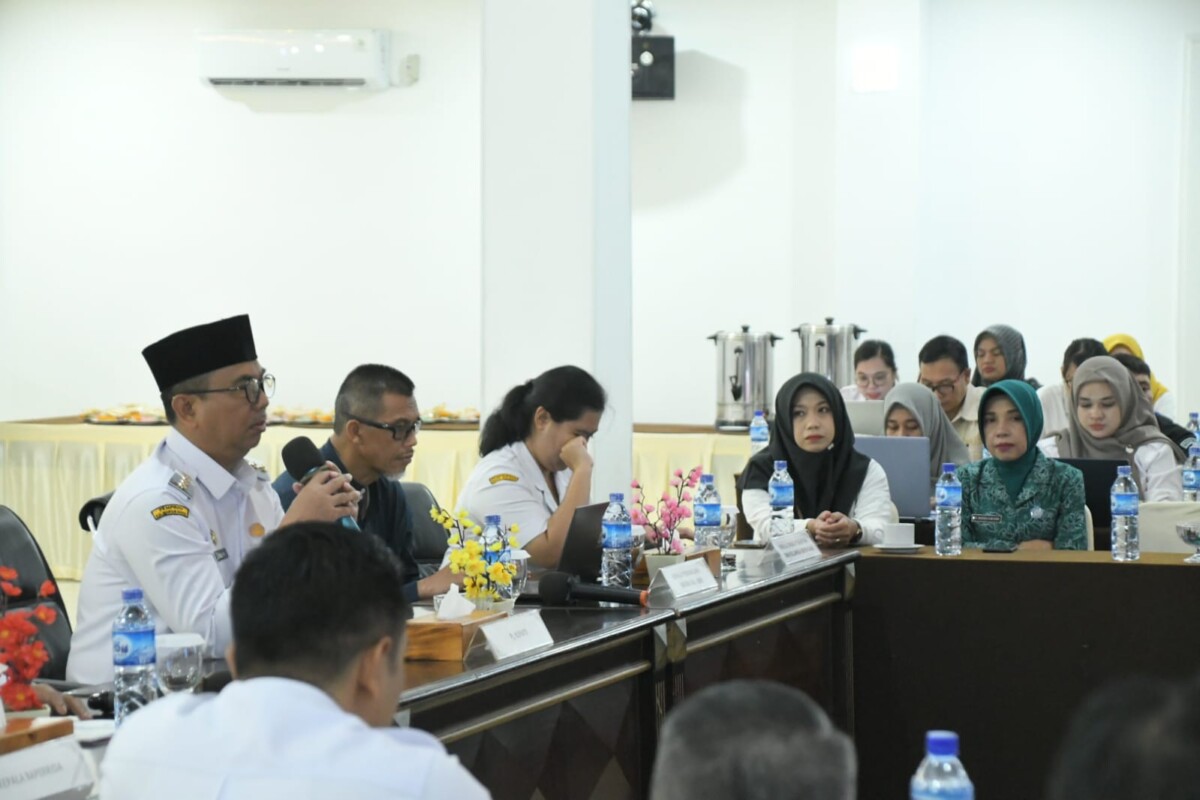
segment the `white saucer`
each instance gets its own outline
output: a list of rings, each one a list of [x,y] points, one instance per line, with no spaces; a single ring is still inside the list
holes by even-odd
[[[922,549],[922,545],[916,544],[880,544],[874,546],[876,550],[891,553],[901,553],[905,554],[916,553]]]

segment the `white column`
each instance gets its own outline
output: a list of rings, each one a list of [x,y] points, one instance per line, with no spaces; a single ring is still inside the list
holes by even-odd
[[[1190,411],[1200,410],[1200,362],[1195,353],[1200,337],[1200,271],[1200,35],[1189,37],[1186,44],[1184,85],[1185,91],[1181,180],[1180,241],[1178,276],[1175,376],[1175,385],[1171,389],[1179,392],[1175,406],[1176,421],[1185,425]]]
[[[610,403],[592,448],[596,461],[592,497],[628,487],[632,466],[631,228],[629,158],[629,5],[611,0],[484,0],[482,32],[482,343],[481,410],[486,416],[509,388],[549,368],[569,363],[590,370],[607,390]]]

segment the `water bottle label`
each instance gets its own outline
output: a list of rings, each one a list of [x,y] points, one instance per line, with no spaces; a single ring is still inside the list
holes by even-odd
[[[1194,491],[1200,489],[1200,470],[1189,469],[1183,471],[1182,475],[1183,489],[1190,490]]]
[[[696,503],[694,506],[694,522],[696,527],[719,527],[721,520],[721,508],[720,504],[710,503]]]
[[[774,508],[792,508],[794,505],[794,485],[790,484],[784,484],[769,487],[770,505]]]
[[[1113,493],[1111,496],[1111,512],[1113,516],[1136,516],[1138,513],[1138,505],[1139,497],[1137,493]]]
[[[113,632],[113,666],[122,667],[143,666],[155,664],[155,634],[153,629],[138,631]]]
[[[627,549],[632,548],[633,542],[631,525],[627,523],[613,522],[604,522],[602,526],[603,536],[603,548],[608,549]]]
[[[751,426],[750,431],[750,438],[752,442],[766,442],[769,438],[769,432],[767,426],[763,425],[761,426]]]
[[[962,491],[961,486],[957,486],[943,485],[939,484],[936,488],[935,495],[936,506],[943,507],[960,508],[962,504]]]

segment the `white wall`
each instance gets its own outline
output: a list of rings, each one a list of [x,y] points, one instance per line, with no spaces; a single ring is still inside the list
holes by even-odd
[[[138,351],[152,340],[185,325],[247,310],[252,316],[261,361],[279,377],[276,403],[330,407],[340,379],[357,363],[374,359],[395,365],[415,379],[421,403],[476,404],[479,391],[479,12],[477,0],[348,0],[340,2],[205,0],[71,2],[67,0],[3,0],[0,4],[0,360],[7,383],[0,393],[0,420],[76,413],[90,406],[154,400],[157,391]],[[396,31],[400,50],[422,54],[422,76],[416,85],[376,93],[321,89],[212,89],[197,78],[192,36],[195,29],[369,26]]]

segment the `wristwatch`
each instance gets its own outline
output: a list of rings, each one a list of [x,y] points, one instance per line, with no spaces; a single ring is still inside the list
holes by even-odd
[[[853,519],[851,520],[857,528],[857,532],[848,542],[848,544],[857,544],[863,538],[863,528],[860,522]]]

